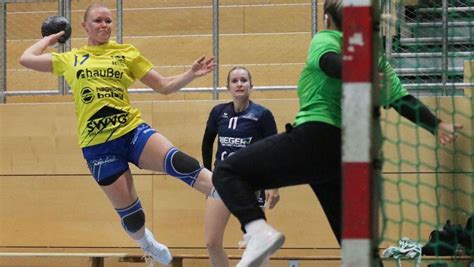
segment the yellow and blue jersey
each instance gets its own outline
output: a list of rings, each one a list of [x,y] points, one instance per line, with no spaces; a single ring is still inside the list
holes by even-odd
[[[77,129],[80,147],[86,147],[103,143],[121,137],[134,129],[143,122],[140,111],[130,105],[127,89],[133,84],[135,80],[140,79],[153,68],[152,63],[142,56],[138,50],[132,45],[126,44],[120,44],[111,41],[98,46],[86,46],[63,53],[52,53],[53,73],[59,76],[63,76],[71,88],[74,97],[77,119]]]

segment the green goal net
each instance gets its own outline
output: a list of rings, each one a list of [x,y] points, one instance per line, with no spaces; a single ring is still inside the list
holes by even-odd
[[[405,237],[424,245],[428,242],[431,231],[442,229],[448,219],[452,225],[459,224],[464,228],[467,220],[474,212],[474,188],[473,161],[474,142],[472,132],[474,121],[473,115],[474,71],[474,0],[409,0],[393,1],[385,0],[380,4],[383,10],[382,25],[382,52],[390,61],[405,87],[413,95],[420,99],[442,121],[459,123],[463,125],[463,129],[457,132],[458,137],[454,144],[442,145],[435,136],[405,119],[392,109],[382,111],[381,124],[383,139],[382,199],[381,203],[380,248],[397,245],[399,240]],[[453,247],[453,255],[465,255],[470,252],[456,240],[446,245]],[[443,258],[434,256],[434,260],[440,262]]]

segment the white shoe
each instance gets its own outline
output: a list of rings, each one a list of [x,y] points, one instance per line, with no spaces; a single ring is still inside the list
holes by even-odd
[[[241,260],[236,267],[259,267],[265,263],[266,259],[283,245],[285,238],[283,234],[277,231],[270,226],[267,226],[262,230],[258,232],[251,235],[249,234],[244,235],[246,247]]]
[[[263,261],[261,267],[270,267],[270,255],[267,255]]]
[[[146,247],[142,247],[143,251],[155,261],[163,265],[167,265],[171,263],[172,259],[172,256],[167,246],[164,245],[160,243],[155,240],[152,233],[146,229],[145,231],[145,235],[147,235],[147,239],[150,240],[150,245]]]

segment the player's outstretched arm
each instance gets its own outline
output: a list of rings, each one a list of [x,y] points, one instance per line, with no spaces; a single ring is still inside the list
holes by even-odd
[[[179,90],[188,84],[196,78],[206,75],[214,69],[214,58],[207,59],[203,56],[192,63],[191,69],[179,75],[168,77],[164,77],[154,70],[151,70],[140,80],[145,84],[157,92],[165,95],[170,94]]]

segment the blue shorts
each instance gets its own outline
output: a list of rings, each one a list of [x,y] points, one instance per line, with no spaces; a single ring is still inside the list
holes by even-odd
[[[143,123],[138,126],[137,128],[121,137],[101,144],[100,144],[82,148],[83,155],[87,162],[90,171],[95,179],[100,185],[104,186],[112,184],[122,174],[129,169],[128,162],[130,162],[138,166],[140,156],[150,136],[156,132],[156,131],[147,124]]]

